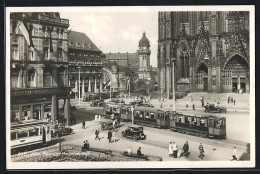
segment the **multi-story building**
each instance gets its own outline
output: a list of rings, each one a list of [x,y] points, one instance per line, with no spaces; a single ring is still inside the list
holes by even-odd
[[[249,44],[249,12],[245,11],[213,11],[191,12],[159,12],[158,21],[159,36],[158,43],[158,64],[160,81],[159,84],[162,91],[166,91],[169,84],[171,91],[174,84],[172,82],[173,76],[171,64],[173,60],[175,64],[175,82],[177,90],[216,92],[232,92],[240,89],[245,92],[249,92],[250,84],[249,61],[250,63]]]
[[[31,13],[11,13],[10,18],[10,63],[11,67],[10,71],[11,103],[11,114],[15,114],[17,119],[21,120],[38,119],[43,119],[48,117],[54,121],[57,119],[57,115],[59,111],[59,100],[64,99],[64,115],[68,122],[69,121],[70,113],[70,89],[68,85],[68,78],[67,35],[67,29],[69,26],[69,20],[60,18],[59,13],[42,13],[35,12]]]
[[[81,95],[79,96],[81,97],[88,93],[98,93],[103,91],[103,76],[102,69],[103,65],[101,61],[101,52],[98,48],[88,37],[85,33],[78,32],[74,31],[69,31],[68,36],[68,45],[69,67],[69,85],[72,89],[72,91],[76,93],[76,96],[78,96],[80,90]]]

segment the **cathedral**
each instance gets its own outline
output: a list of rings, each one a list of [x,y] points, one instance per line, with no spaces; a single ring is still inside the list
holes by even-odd
[[[167,86],[171,92],[173,85],[172,81],[174,77],[174,83],[176,91],[207,92],[233,92],[240,91],[250,93],[250,66],[249,31],[249,12],[245,11],[210,11],[196,12],[190,11],[188,12],[159,12],[158,19],[158,28],[159,32],[158,45],[158,56],[157,54],[159,73],[159,86],[162,91],[167,92]],[[173,70],[173,62],[175,66]]]

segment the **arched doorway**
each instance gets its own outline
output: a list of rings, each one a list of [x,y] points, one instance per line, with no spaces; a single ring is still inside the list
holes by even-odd
[[[204,64],[206,63],[201,63],[197,68],[196,78],[195,83],[197,86],[198,91],[208,92],[208,69],[206,65]]]
[[[225,64],[224,67],[224,71],[222,76],[224,81],[224,88],[226,92],[236,92],[240,90],[242,92],[247,92],[249,89],[249,78],[250,80],[249,67],[248,62],[242,57],[241,56],[236,54],[237,55],[232,56]]]

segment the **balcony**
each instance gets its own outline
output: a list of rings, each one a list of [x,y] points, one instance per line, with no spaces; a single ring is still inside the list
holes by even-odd
[[[84,62],[86,63],[82,62],[74,62],[70,61],[69,64],[69,65],[76,66],[93,66],[98,67],[99,66],[103,66],[103,63],[98,63]]]
[[[67,19],[60,18],[56,17],[52,17],[47,15],[42,15],[41,21],[46,21],[54,23],[52,22],[54,22],[62,24],[69,25],[69,20]]]
[[[44,88],[31,88],[15,89],[11,89],[11,97],[16,97],[32,95],[47,95],[58,94],[62,94],[70,92],[70,87],[44,87],[46,88],[42,87]]]

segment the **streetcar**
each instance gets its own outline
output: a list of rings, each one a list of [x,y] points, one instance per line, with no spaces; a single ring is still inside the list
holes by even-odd
[[[14,150],[18,148],[22,148],[24,149],[29,148],[32,146],[44,145],[51,141],[51,136],[50,125],[48,122],[44,121],[29,121],[31,122],[28,122],[13,124],[11,126],[10,136],[11,140],[11,150]]]
[[[105,117],[106,118],[112,119],[112,120],[116,119],[120,119],[121,117],[121,109],[122,105],[120,104],[110,103],[106,103],[103,107],[103,114]]]
[[[134,122],[135,124],[146,125],[151,127],[168,128],[169,128],[170,122],[170,112],[166,110],[159,109],[147,107],[139,106],[138,106],[134,108]]]

